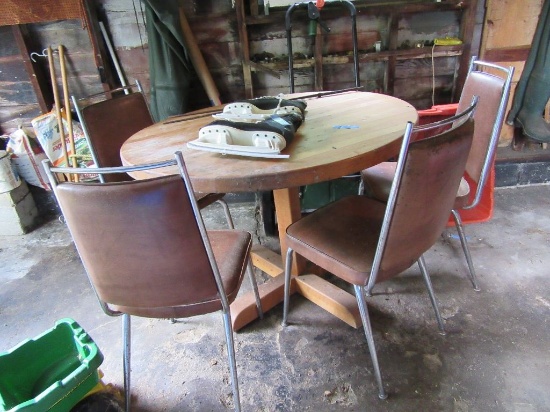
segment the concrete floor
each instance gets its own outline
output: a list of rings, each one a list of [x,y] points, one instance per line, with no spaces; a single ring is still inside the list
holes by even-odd
[[[425,257],[449,334],[440,336],[432,310],[416,265],[395,280],[378,285],[374,297],[368,299],[379,359],[389,398],[379,401],[363,331],[351,328],[296,294],[291,301],[290,324],[285,330],[281,328],[282,304],[270,311],[263,320],[254,322],[236,334],[236,349],[243,410],[250,411],[550,411],[550,212],[550,185],[497,189],[495,217],[489,222],[466,227],[481,288],[480,293],[473,290],[466,276],[466,266],[454,229],[448,231]],[[121,319],[104,316],[96,301],[65,225],[54,219],[29,234],[19,237],[0,237],[0,350],[4,350],[51,327],[58,318],[70,317],[76,320],[89,332],[104,354],[103,382],[122,386],[121,341]],[[222,411],[231,409],[232,403],[221,318],[219,313],[172,323],[167,320],[133,319],[133,403],[135,411]],[[230,204],[237,226],[254,232],[257,240],[276,248],[276,239],[260,236],[254,217],[258,215],[253,203]],[[204,211],[207,226],[215,227],[224,223],[217,209]]]

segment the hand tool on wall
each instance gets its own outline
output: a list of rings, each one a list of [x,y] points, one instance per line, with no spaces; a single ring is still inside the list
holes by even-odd
[[[312,40],[314,43],[317,32],[317,24],[319,24],[325,32],[330,32],[330,28],[326,24],[326,23],[321,20],[320,15],[320,11],[323,5],[315,4],[312,2],[308,2],[307,6],[308,10],[309,23],[308,26],[308,35],[312,37]]]
[[[287,40],[287,48],[289,63],[289,75],[290,93],[294,93],[294,73],[293,62],[292,39],[292,29],[291,18],[294,11],[299,8],[308,8],[308,16],[310,20],[319,23],[327,32],[331,30],[324,24],[320,18],[320,13],[319,9],[324,6],[328,6],[328,4],[324,4],[324,1],[315,4],[310,1],[306,2],[300,2],[292,4],[287,10],[285,17],[285,21]],[[359,71],[358,48],[356,17],[357,14],[355,6],[348,0],[341,0],[330,3],[344,6],[349,10],[351,19],[351,25],[353,48],[354,64],[355,86],[360,87]]]

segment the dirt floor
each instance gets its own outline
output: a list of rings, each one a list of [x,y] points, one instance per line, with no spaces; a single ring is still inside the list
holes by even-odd
[[[398,278],[378,285],[372,298],[367,298],[384,383],[389,395],[387,400],[378,400],[371,362],[362,329],[353,329],[299,295],[292,296],[288,328],[281,327],[282,305],[275,306],[263,319],[255,321],[235,334],[238,370],[243,411],[499,411],[529,412],[550,410],[550,185],[497,189],[496,208],[492,221],[465,227],[482,291],[475,293],[466,275],[466,265],[455,230],[451,227],[425,256],[448,333],[441,336],[418,269],[415,265]],[[117,387],[122,386],[122,358],[121,319],[106,316],[99,307],[65,225],[55,218],[25,236],[0,237],[0,352],[51,327],[56,320],[67,317],[75,319],[95,340],[106,358],[102,364],[103,382]],[[225,411],[233,407],[221,314],[210,315],[177,321],[132,318],[132,382],[134,411]],[[254,203],[230,203],[237,227],[251,231],[257,241],[276,249],[278,240],[264,236],[257,221],[258,209]],[[224,223],[219,210],[214,207],[203,212],[208,227],[220,227]],[[260,283],[267,275],[258,273]]]

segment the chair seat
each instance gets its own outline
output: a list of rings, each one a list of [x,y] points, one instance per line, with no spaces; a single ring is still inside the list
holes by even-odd
[[[250,233],[244,231],[226,230],[217,230],[213,231],[208,231],[208,235],[223,284],[229,303],[233,302],[237,295],[246,267],[246,257],[249,252],[252,243]],[[210,300],[191,305],[163,307],[154,308],[146,307],[142,308],[138,307],[112,306],[113,309],[131,315],[154,318],[183,318],[216,311],[222,308],[219,296],[216,295]]]
[[[384,162],[369,168],[361,171],[361,176],[364,184],[365,194],[370,197],[381,201],[386,202],[389,197],[391,187],[395,174],[397,162]],[[462,208],[468,204],[470,192],[470,186],[467,180],[462,176],[453,209],[457,210]]]
[[[386,206],[384,203],[364,196],[349,196],[332,203],[301,219],[287,228],[287,238],[288,246],[305,258],[350,283],[357,285],[366,285],[371,272],[371,266],[377,246]],[[416,262],[413,259],[407,267],[391,268],[391,272],[380,269],[377,280],[383,281],[395,273],[406,269]]]
[[[361,171],[361,176],[364,186],[365,194],[370,197],[385,202],[388,200],[391,187],[395,175],[397,162],[384,162]]]

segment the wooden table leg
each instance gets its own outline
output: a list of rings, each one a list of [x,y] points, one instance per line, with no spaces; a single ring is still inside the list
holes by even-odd
[[[288,189],[273,190],[276,215],[279,235],[279,239],[281,247],[281,252],[282,262],[285,262],[287,252],[286,229],[293,223],[297,221],[301,218],[301,207],[299,195],[299,188],[292,188]],[[305,267],[305,260],[300,257],[296,257],[293,262],[292,273],[294,276],[304,271]]]
[[[268,281],[258,285],[258,289],[262,305],[262,309],[264,313],[271,309],[284,300],[284,270],[282,264],[280,255],[260,245],[253,245],[251,252],[251,259],[253,265],[272,277]],[[232,328],[236,331],[258,318],[258,313],[255,298],[253,292],[249,291],[236,299],[231,305]],[[295,283],[291,288],[291,293],[296,292]]]
[[[309,300],[328,311],[354,328],[360,328],[361,322],[358,308],[354,296],[316,275],[309,274],[292,277],[294,280],[291,285],[291,294],[298,292]],[[255,245],[251,253],[253,265],[272,277],[266,282],[258,286],[264,314],[283,301],[284,297],[284,271],[280,255],[260,245]],[[251,322],[258,318],[258,314],[255,299],[253,292],[249,291],[236,299],[231,305],[231,312],[233,329],[237,331]]]

